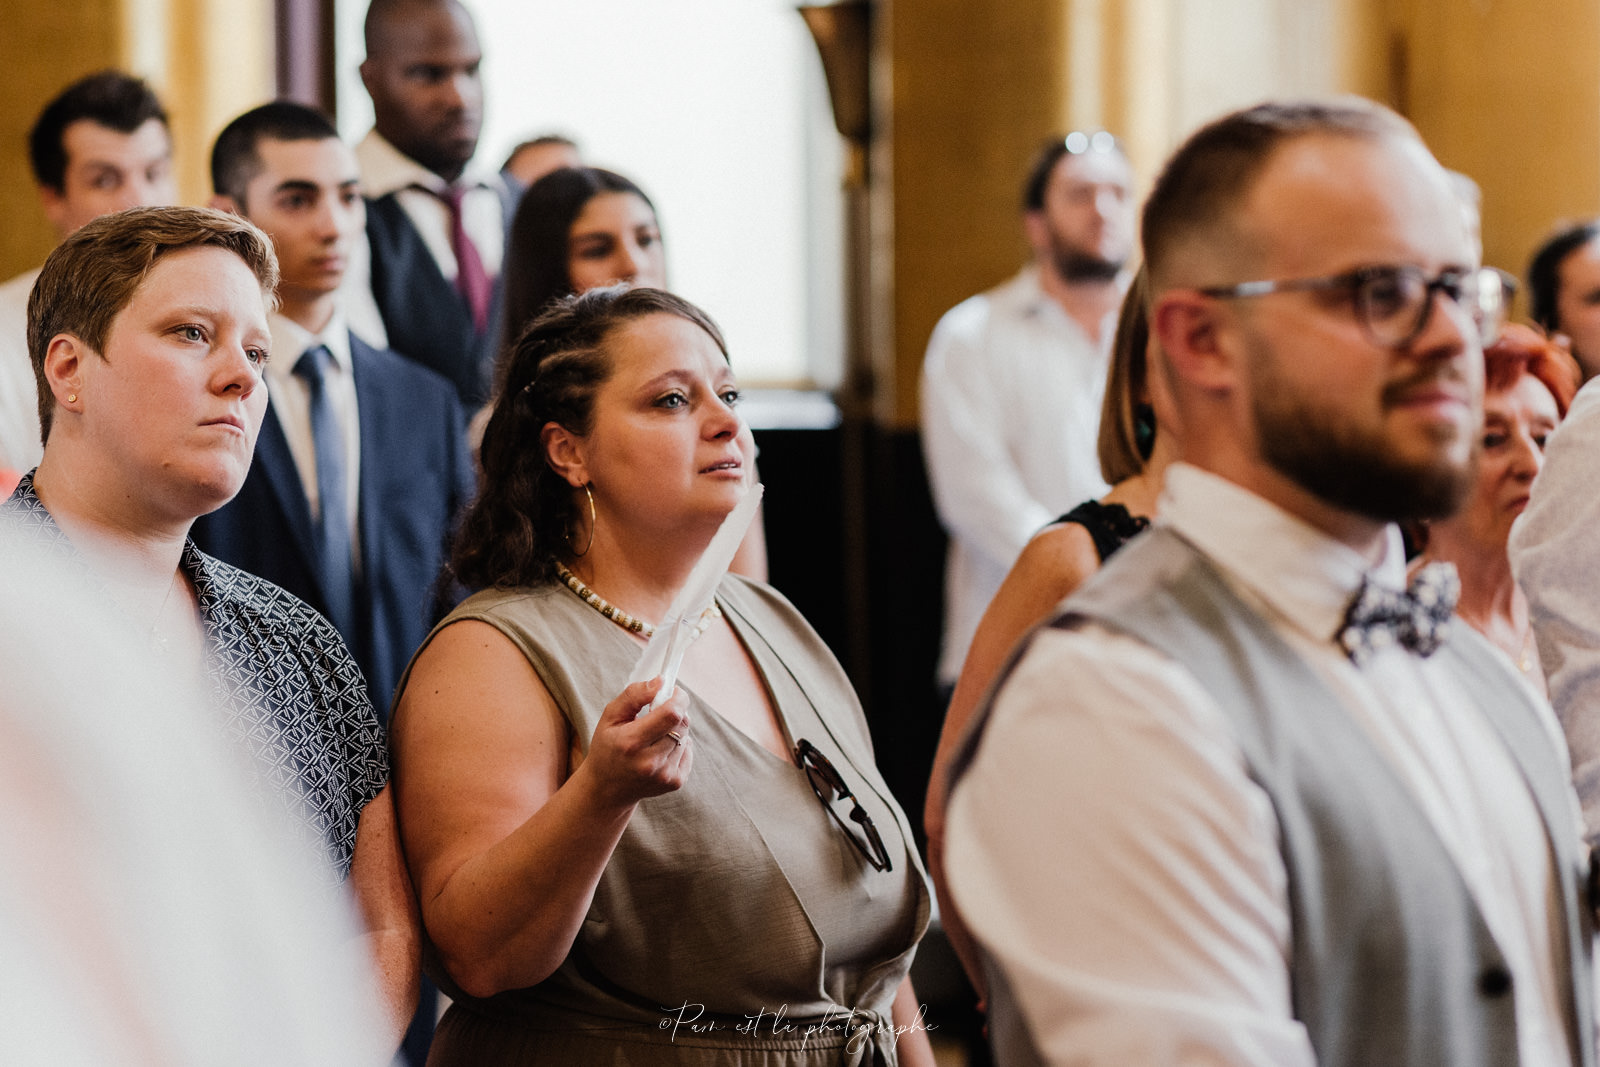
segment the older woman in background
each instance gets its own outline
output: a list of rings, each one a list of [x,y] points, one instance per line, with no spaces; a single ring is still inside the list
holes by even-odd
[[[1462,585],[1455,613],[1508,656],[1531,685],[1544,693],[1545,683],[1523,593],[1515,583],[1506,549],[1513,524],[1529,503],[1532,485],[1542,466],[1546,440],[1566,413],[1576,391],[1579,369],[1571,354],[1527,326],[1507,325],[1494,343],[1485,349],[1486,379],[1482,449],[1474,490],[1463,507],[1452,518],[1430,522],[1422,531],[1423,553],[1413,566],[1441,561],[1455,564]]]
[[[391,722],[404,847],[419,889],[432,973],[455,1000],[440,1025],[430,1064],[730,1065],[932,1064],[907,972],[930,907],[910,828],[875,767],[866,722],[844,673],[806,622],[774,590],[729,574],[699,621],[674,693],[627,681],[655,629],[726,517],[749,490],[748,432],[734,407],[739,397],[720,332],[700,310],[659,289],[612,287],[569,298],[535,321],[514,346],[483,444],[483,489],[464,522],[453,557],[458,579],[479,592],[443,621],[413,662]]]
[[[1147,279],[1141,268],[1124,299],[1112,348],[1098,441],[1102,477],[1113,487],[1101,500],[1086,501],[1034,536],[1018,558],[981,620],[965,660],[942,727],[924,810],[930,872],[941,903],[941,922],[976,989],[984,991],[981,964],[944,885],[943,846],[948,767],[979,704],[1021,637],[1055,608],[1124,543],[1147,527],[1155,511],[1166,468],[1176,457],[1175,423],[1159,377],[1150,366],[1150,337],[1146,315]]]

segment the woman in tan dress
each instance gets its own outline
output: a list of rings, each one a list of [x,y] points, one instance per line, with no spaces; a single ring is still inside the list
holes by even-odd
[[[670,698],[653,681],[624,687],[656,618],[661,619],[724,518],[744,495],[752,448],[720,333],[698,309],[657,289],[598,289],[563,302],[521,337],[483,443],[484,489],[465,522],[453,562],[459,579],[481,590],[444,621],[415,659],[396,705],[391,737],[403,840],[420,898],[431,972],[456,1001],[440,1025],[430,1064],[932,1064],[906,970],[929,913],[928,893],[907,822],[876,771],[864,717],[837,663],[793,608],[769,587],[726,576]]]

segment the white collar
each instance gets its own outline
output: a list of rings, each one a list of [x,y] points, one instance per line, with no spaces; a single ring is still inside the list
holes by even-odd
[[[1406,588],[1404,550],[1398,528],[1391,524],[1386,531],[1383,559],[1372,567],[1362,554],[1235,483],[1191,465],[1179,463],[1168,468],[1159,508],[1160,522],[1171,526],[1230,574],[1230,578],[1278,614],[1320,641],[1330,639],[1339,630],[1351,601],[1366,579],[1395,590]]]
[[[269,318],[273,356],[268,365],[268,371],[275,378],[285,379],[292,375],[295,364],[307,349],[319,344],[328,347],[334,363],[344,373],[350,373],[352,361],[349,330],[342,310],[337,306],[323,330],[314,333],[278,312],[273,312]]]
[[[375,199],[417,185],[442,196],[452,184],[440,176],[404,154],[373,129],[357,145],[355,151],[366,197]],[[475,170],[470,163],[455,184],[459,186],[497,188],[498,176]]]

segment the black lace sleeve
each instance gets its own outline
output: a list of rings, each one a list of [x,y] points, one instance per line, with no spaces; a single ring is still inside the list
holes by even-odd
[[[1149,527],[1148,517],[1131,515],[1122,504],[1104,504],[1095,500],[1089,500],[1079,505],[1060,518],[1058,522],[1072,522],[1084,527],[1089,534],[1102,563],[1137,534]]]

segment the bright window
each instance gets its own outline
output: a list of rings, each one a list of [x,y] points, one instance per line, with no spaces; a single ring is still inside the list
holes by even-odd
[[[483,47],[486,117],[476,165],[498,167],[514,144],[537,134],[557,132],[579,141],[587,162],[622,172],[647,191],[661,216],[673,289],[704,307],[726,332],[737,368],[745,384],[838,384],[843,340],[841,280],[840,143],[832,127],[819,60],[794,4],[770,0],[616,0],[601,4],[521,0],[476,0],[471,4]],[[360,30],[366,3],[346,0],[338,8],[339,115],[342,131],[353,143],[371,127],[371,108],[356,71],[364,53]]]

